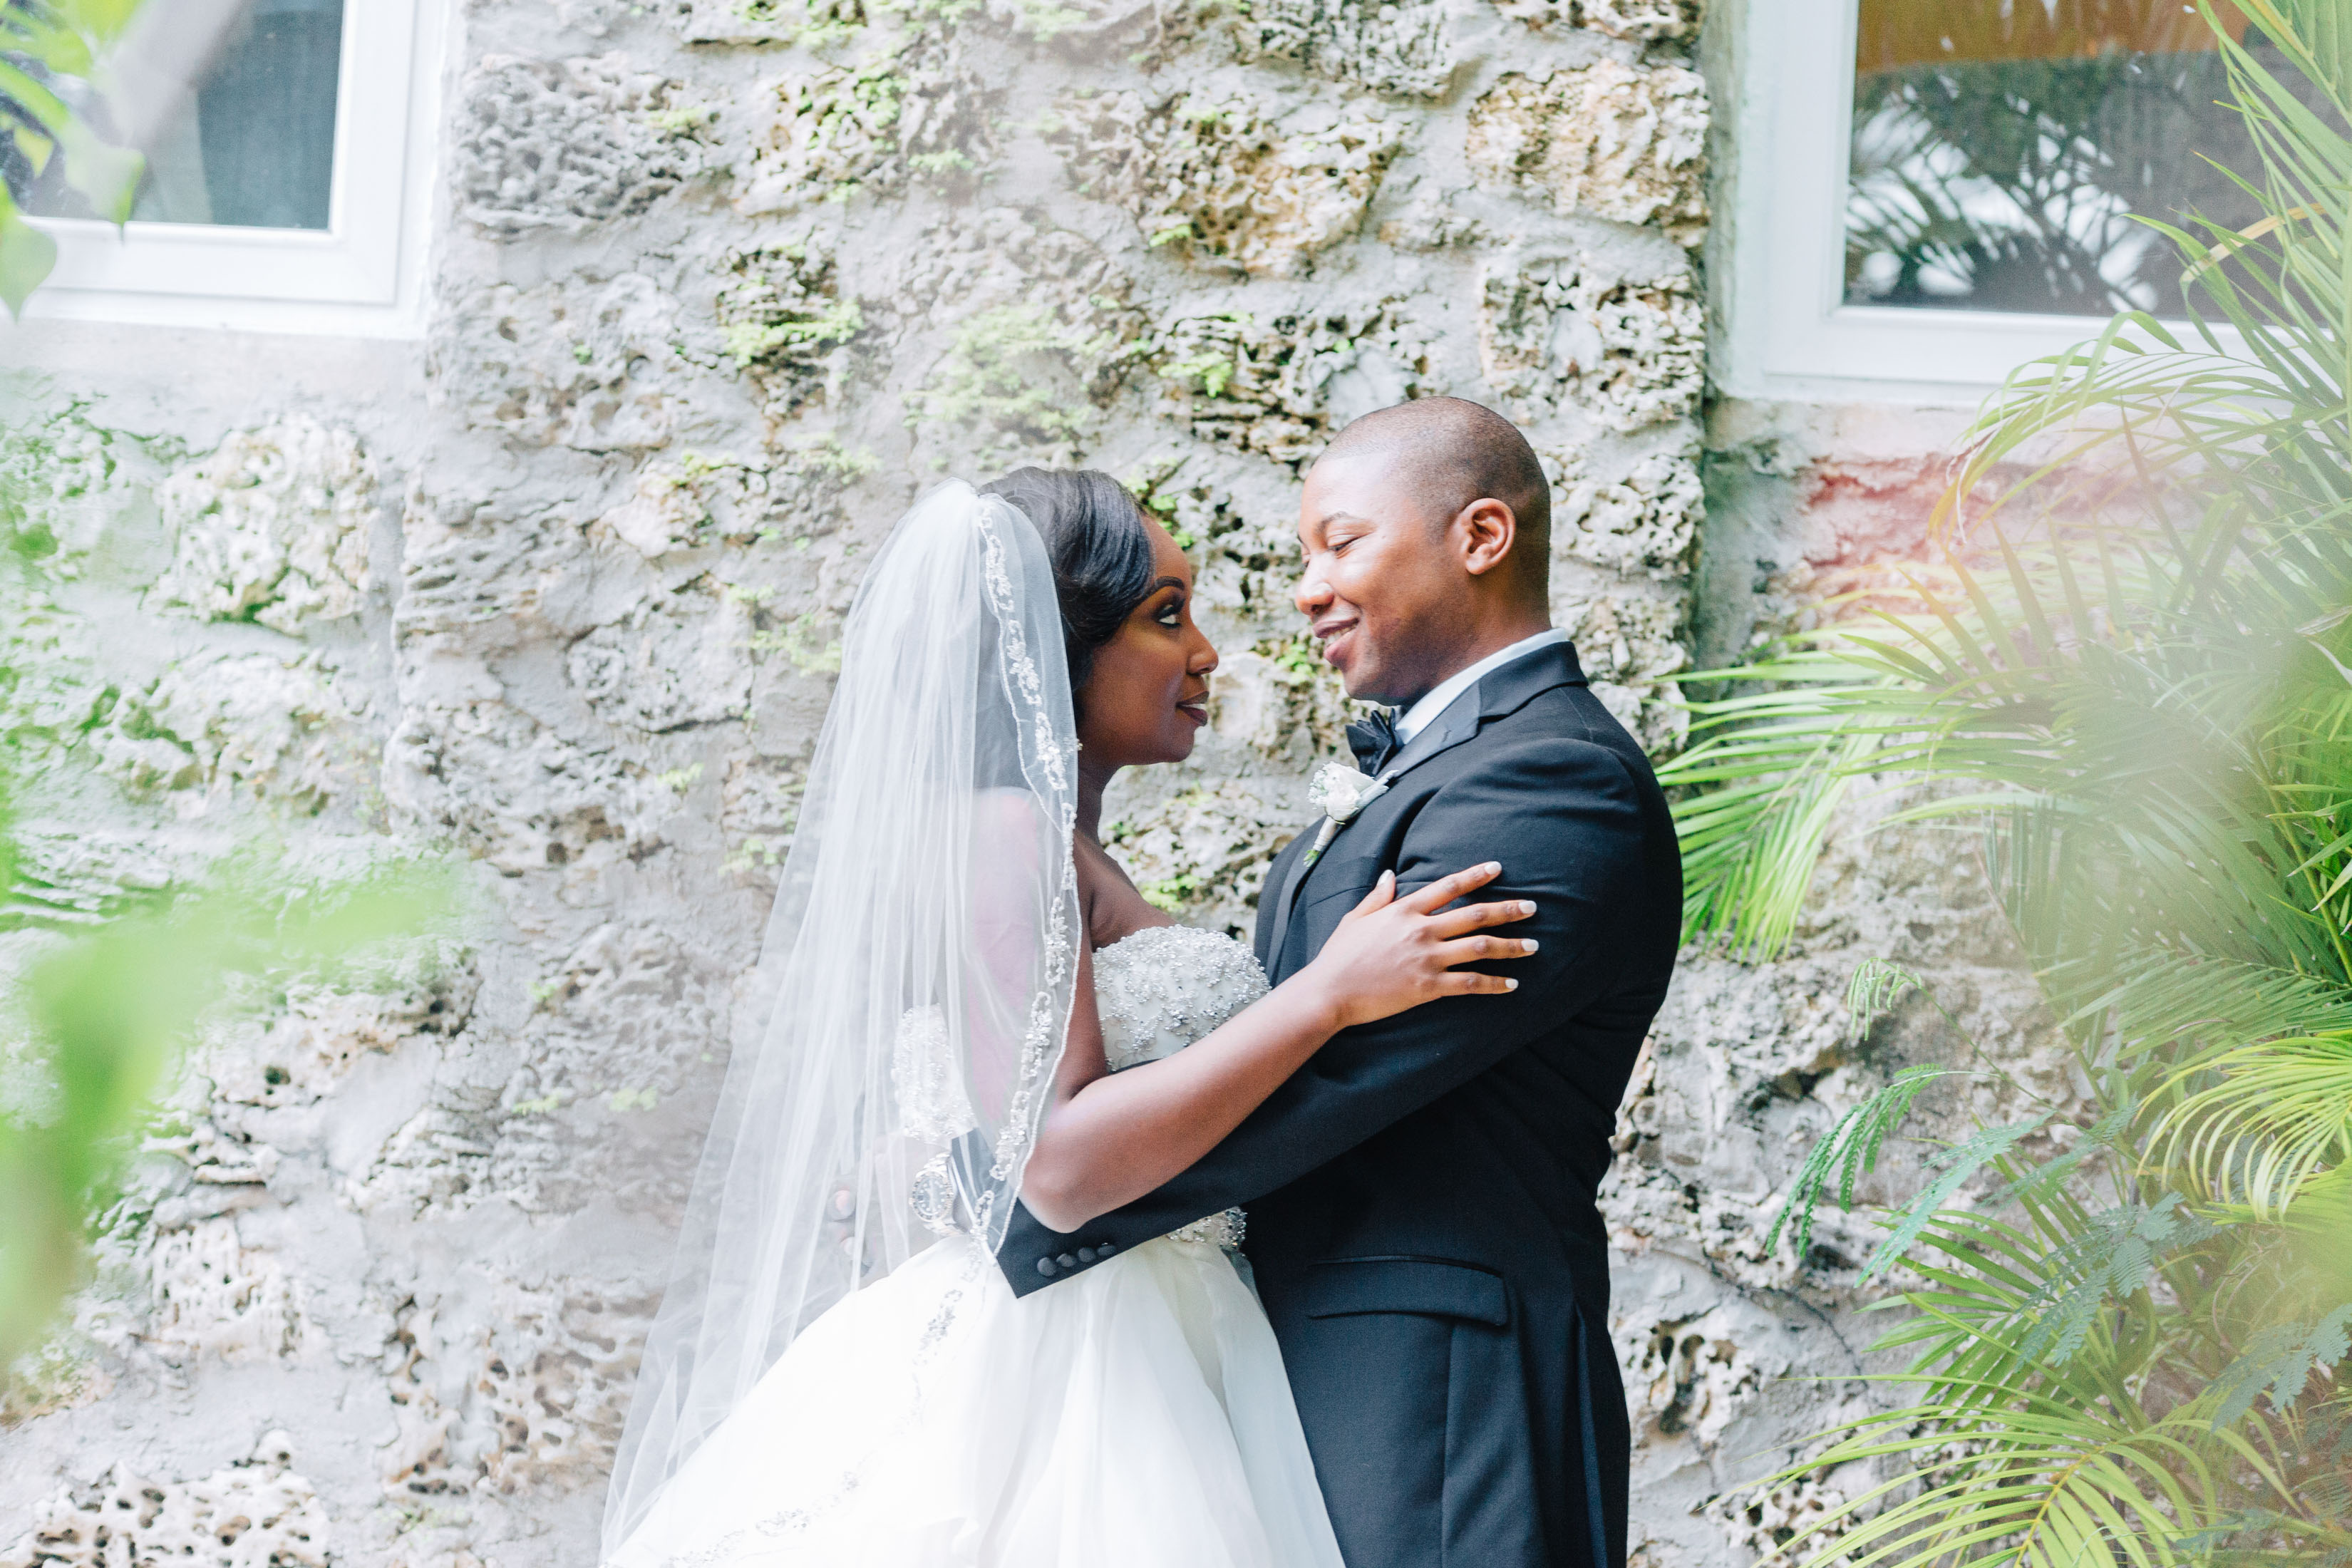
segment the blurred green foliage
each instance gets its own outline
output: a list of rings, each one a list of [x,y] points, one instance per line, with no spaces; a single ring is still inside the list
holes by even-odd
[[[92,122],[87,111],[106,51],[122,37],[142,0],[0,0],[0,301],[15,315],[56,265],[55,241],[26,220],[19,204],[36,184],[55,179],[79,194],[100,216],[118,224],[127,220],[145,166],[139,153],[113,144]]]
[[[331,982],[394,942],[436,929],[456,905],[448,881],[431,868],[411,862],[329,882],[294,880],[250,854],[201,886],[85,930],[54,932],[10,994],[0,1026],[17,1036],[16,1069],[32,1079],[12,1085],[19,1108],[0,1114],[0,1369],[38,1342],[66,1296],[86,1278],[92,1226],[111,1205],[174,1060],[210,1020],[297,982]],[[0,837],[0,869],[14,858]]]

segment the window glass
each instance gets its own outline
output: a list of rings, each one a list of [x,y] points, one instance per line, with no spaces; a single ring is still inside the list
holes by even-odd
[[[1845,237],[1845,301],[1855,304],[2104,315],[2127,308],[2179,315],[2181,262],[2175,244],[2134,216],[2178,222],[2191,209],[2234,228],[2259,219],[2259,208],[2220,171],[2256,166],[2244,124],[2229,107],[2227,73],[2207,23],[2184,0],[1860,0]],[[2226,5],[2224,22],[2284,79],[2291,69]]]
[[[148,174],[131,215],[136,220],[266,228],[323,230],[330,226],[344,0],[255,0],[228,39],[185,112],[150,154]],[[87,207],[62,182],[50,177],[31,193],[27,210],[55,216],[89,216]]]

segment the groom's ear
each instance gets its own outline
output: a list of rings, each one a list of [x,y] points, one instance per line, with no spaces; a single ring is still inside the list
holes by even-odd
[[[1481,576],[1520,564],[1513,555],[1520,532],[1516,513],[1505,501],[1489,497],[1474,500],[1457,512],[1447,528],[1448,538],[1465,570],[1473,576]]]

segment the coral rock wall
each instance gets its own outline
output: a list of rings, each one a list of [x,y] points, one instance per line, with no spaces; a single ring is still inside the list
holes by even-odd
[[[1702,476],[1707,89],[1694,68],[1696,0],[1274,0],[1149,6],[1036,0],[475,0],[445,70],[428,331],[422,342],[359,342],[50,323],[13,334],[0,467],[11,479],[1,721],[26,773],[0,965],[13,972],[64,924],[190,879],[241,844],[302,875],[428,847],[467,867],[478,900],[467,933],[363,982],[293,992],[213,1031],[175,1090],[72,1322],[20,1375],[0,1416],[0,1564],[582,1565],[706,1110],[729,1048],[758,1026],[743,994],[863,563],[912,495],[937,477],[1082,458],[1128,480],[1192,551],[1222,665],[1212,733],[1191,763],[1122,785],[1106,835],[1156,902],[1212,929],[1244,929],[1271,855],[1308,815],[1300,783],[1349,715],[1290,605],[1299,471],[1339,426],[1402,397],[1450,392],[1495,404],[1524,424],[1556,482],[1555,603],[1605,701],[1654,746],[1675,744],[1681,715],[1660,685],[1727,611],[1692,597],[1711,482]],[[1735,1504],[1731,1484],[1849,1396],[1780,1381],[1857,1369],[1830,1253],[1811,1276],[1760,1244],[1797,1147],[1882,1067],[1843,1046],[1840,952],[1934,948],[1987,918],[1939,859],[1845,862],[1833,918],[1798,961],[1767,971],[1694,960],[1627,1103],[1608,1205],[1623,1254],[1614,1328],[1638,1434],[1635,1548],[1651,1563],[1742,1563],[1822,1495]],[[1738,526],[1772,532],[1749,484]]]

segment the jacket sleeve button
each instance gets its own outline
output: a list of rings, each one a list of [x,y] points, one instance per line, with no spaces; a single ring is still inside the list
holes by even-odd
[[[1117,1249],[1112,1242],[1107,1240],[1097,1245],[1097,1256],[1106,1258],[1111,1255]]]
[[[1057,1272],[1055,1261],[1049,1258],[1042,1258],[1036,1260],[1036,1269],[1039,1274],[1050,1278]]]
[[[1071,1269],[1078,1267],[1078,1260],[1070,1254],[1066,1253],[1058,1257],[1055,1261],[1062,1269]]]
[[[1090,1247],[1081,1247],[1076,1253],[1077,1259],[1083,1264],[1091,1264],[1097,1260],[1097,1250]]]

